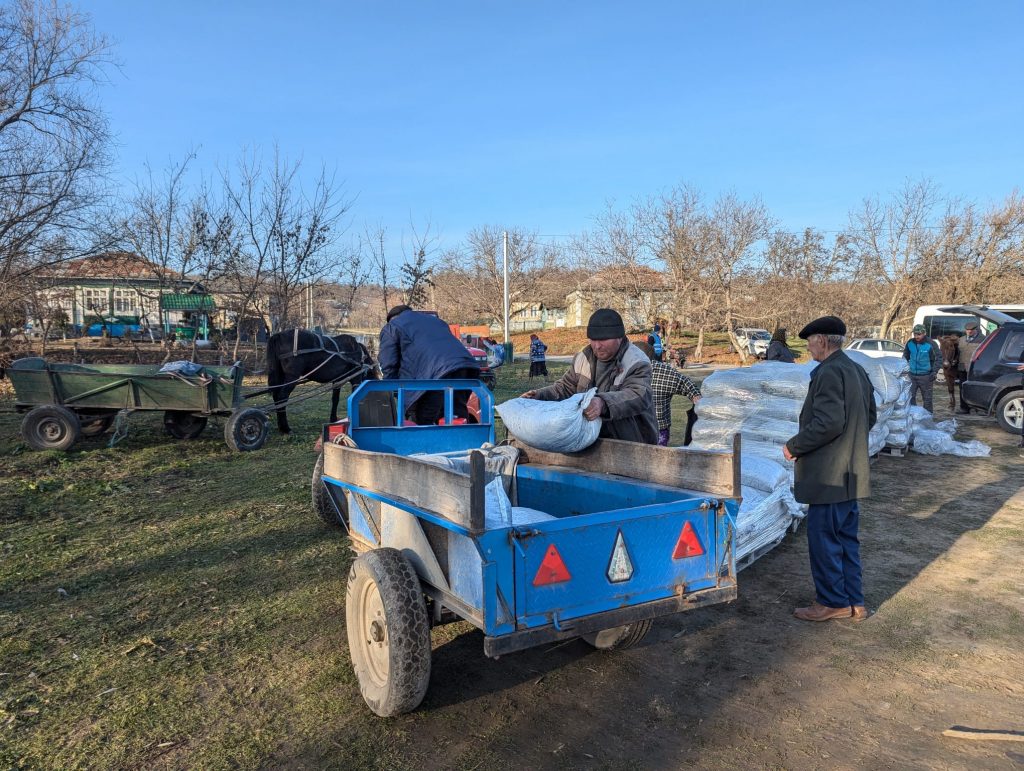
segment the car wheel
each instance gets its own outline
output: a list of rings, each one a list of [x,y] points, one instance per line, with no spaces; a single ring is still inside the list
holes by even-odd
[[[997,420],[1000,427],[1005,431],[1012,434],[1020,434],[1022,430],[1022,423],[1024,423],[1024,391],[1014,391],[1007,394],[1000,399],[995,410]]]

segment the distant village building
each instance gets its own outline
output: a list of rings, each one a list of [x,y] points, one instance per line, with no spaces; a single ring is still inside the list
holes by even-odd
[[[510,332],[520,332],[562,327],[566,326],[566,307],[551,307],[541,302],[534,301],[532,302],[514,302],[510,304],[509,317]],[[500,319],[497,325],[501,326]]]
[[[621,313],[628,329],[645,329],[658,319],[672,317],[674,295],[669,278],[664,274],[645,266],[635,266],[628,268],[607,268],[591,276],[566,296],[566,326],[585,326],[593,311],[602,307],[614,308]]]
[[[109,252],[60,264],[38,278],[34,297],[28,302],[31,316],[63,316],[64,322],[71,327],[82,328],[95,323],[112,323],[139,324],[154,327],[164,327],[165,331],[182,324],[194,314],[212,314],[216,303],[202,285],[190,278],[181,276],[135,254],[124,252]]]

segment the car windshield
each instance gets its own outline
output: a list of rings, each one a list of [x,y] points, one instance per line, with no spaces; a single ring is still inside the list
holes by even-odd
[[[755,330],[750,332],[749,336],[753,339],[758,340],[771,340],[771,334],[764,330]]]

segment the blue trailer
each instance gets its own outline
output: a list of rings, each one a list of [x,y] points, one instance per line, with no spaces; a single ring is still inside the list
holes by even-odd
[[[484,632],[484,654],[495,657],[547,643],[578,637],[601,649],[626,647],[642,640],[655,617],[736,599],[737,585],[733,545],[740,490],[738,436],[731,452],[668,448],[602,439],[581,453],[547,453],[511,438],[496,447],[492,393],[479,381],[366,381],[349,397],[347,431],[325,426],[323,449],[312,478],[313,506],[322,519],[344,527],[357,556],[349,574],[345,619],[352,662],[363,697],[373,712],[384,717],[415,709],[424,697],[430,677],[430,627],[464,618]],[[398,419],[411,392],[442,389],[445,393],[445,425],[411,426]],[[471,390],[480,402],[480,424],[460,424],[452,419],[455,390]]]

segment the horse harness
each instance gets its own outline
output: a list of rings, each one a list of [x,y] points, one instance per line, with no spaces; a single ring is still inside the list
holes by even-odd
[[[361,368],[365,371],[371,368],[362,361],[354,361],[341,351],[337,341],[332,337],[310,330],[303,330],[294,327],[293,334],[293,346],[291,351],[286,351],[279,354],[281,358],[292,358],[306,354],[319,353],[327,353],[324,361],[302,376],[291,382],[292,385],[307,381],[312,374],[324,366],[335,357],[340,359],[355,368]],[[319,345],[313,348],[299,348],[299,336],[301,331],[305,331],[314,336]]]

